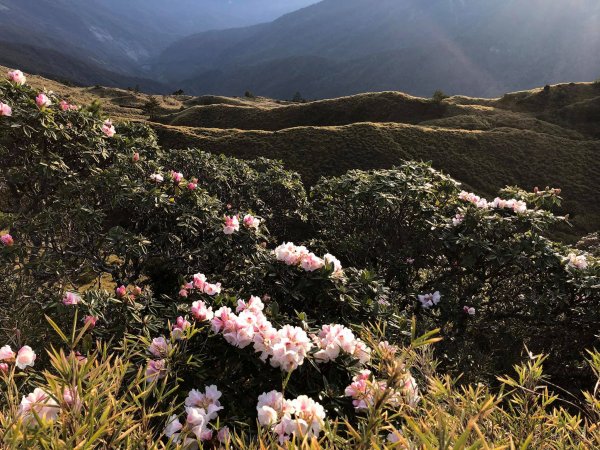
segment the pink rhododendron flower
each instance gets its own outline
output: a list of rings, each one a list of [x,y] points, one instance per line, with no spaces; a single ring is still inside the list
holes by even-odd
[[[441,295],[438,290],[437,292],[426,294],[418,295],[418,298],[421,303],[421,304],[424,309],[428,309],[432,307],[437,305],[440,301],[441,299]]]
[[[178,293],[179,296],[183,298],[187,298],[188,296],[188,291],[184,288],[182,288]]]
[[[259,395],[256,409],[257,409],[258,420],[261,425],[266,426],[271,426],[276,424],[282,416],[293,413],[292,405],[286,400],[281,392],[273,390],[273,391]]]
[[[172,415],[169,419],[163,433],[167,438],[172,438],[172,441],[177,443],[179,440],[179,433],[183,427],[178,418],[177,415]]]
[[[288,243],[284,243],[277,247],[274,252],[277,260],[283,262],[288,265],[298,265],[306,271],[313,271],[318,270],[326,266],[333,271],[331,277],[343,277],[342,267],[340,261],[331,254],[327,254],[322,258],[317,257],[314,253],[309,252],[307,248],[303,246],[297,246],[290,242]]]
[[[180,340],[184,338],[186,330],[192,325],[188,322],[184,317],[180,316],[176,319],[176,323],[173,325],[171,334],[174,340]]]
[[[36,388],[33,392],[23,397],[18,412],[19,416],[22,418],[24,423],[31,425],[37,424],[37,418],[47,421],[53,421],[58,417],[59,407],[56,402],[50,395],[40,388]]]
[[[247,302],[243,300],[238,300],[237,305],[236,312],[239,313],[245,310],[249,310],[256,314],[264,310],[264,305],[260,298],[255,296],[251,296]]]
[[[162,358],[167,356],[171,349],[170,345],[163,336],[153,339],[148,349],[150,354],[157,358]]]
[[[261,353],[260,358],[264,363],[272,353],[273,344],[279,339],[277,330],[267,320],[262,324],[257,326],[255,332],[253,340],[253,347],[256,353]]]
[[[305,331],[298,327],[294,327],[290,325],[284,325],[278,332],[277,339],[272,348],[272,356],[270,362],[273,367],[278,367],[285,372],[290,372],[294,370],[304,362],[304,359],[312,347],[312,344]]]
[[[183,179],[184,178],[182,173],[180,172],[171,171],[170,176],[172,180],[176,183],[178,183],[182,181]]]
[[[200,321],[211,321],[214,316],[213,310],[212,312],[212,307],[207,307],[203,301],[196,301],[192,303],[191,311],[194,318]]]
[[[134,152],[133,156],[132,157],[132,161],[134,162],[138,162],[140,160],[140,156],[138,152]]]
[[[356,349],[357,341],[358,341],[352,331],[342,325],[334,324],[329,325],[324,325],[318,335],[312,338],[319,350],[314,355],[317,362],[323,363],[335,360],[339,356],[341,352],[351,355],[353,355]]]
[[[206,283],[206,277],[204,274],[198,273],[193,275],[193,279],[192,284],[193,282],[193,287],[198,290],[203,291]]]
[[[26,80],[26,78],[22,71],[18,70],[8,71],[8,79],[12,82],[17,85],[21,85],[25,84]]]
[[[89,326],[88,327],[90,330],[94,328],[98,320],[98,317],[90,315],[88,315],[84,317],[84,323]]]
[[[108,119],[103,123],[102,127],[102,131],[107,137],[112,138],[116,133],[115,127],[110,119]]]
[[[161,379],[165,377],[168,371],[166,366],[166,362],[163,360],[149,360],[145,374],[147,379],[152,382]]]
[[[390,345],[388,341],[383,341],[378,344],[378,347],[382,354],[384,358],[392,358],[396,353],[398,349],[398,347],[394,345]]]
[[[77,363],[86,364],[87,362],[87,358],[79,352],[77,351],[73,352],[72,350],[69,355],[69,358],[74,358],[79,362]]]
[[[33,366],[36,359],[36,355],[30,346],[23,346],[17,353],[15,360],[16,364],[19,369],[24,370],[28,366]]]
[[[228,343],[239,348],[244,348],[252,343],[255,331],[254,328],[256,321],[255,315],[250,311],[244,311],[238,316],[232,315],[231,319],[225,322],[222,332],[223,336]]]
[[[470,315],[475,315],[476,311],[474,307],[470,307],[465,305],[463,308],[464,312]]]
[[[66,111],[69,110],[69,103],[64,100],[61,100],[59,103],[59,107],[62,111]]]
[[[489,208],[490,204],[488,203],[486,199],[480,197],[472,193],[469,193],[465,191],[461,191],[458,196],[459,199],[473,204],[474,205],[479,208],[485,209]]]
[[[303,257],[300,264],[302,268],[306,271],[310,271],[311,272],[323,268],[325,264],[324,260],[318,257],[312,252]]]
[[[187,189],[190,190],[194,190],[196,189],[198,185],[197,184],[198,181],[197,178],[192,178],[192,179],[187,185]]]
[[[569,266],[576,269],[583,270],[587,268],[588,264],[586,256],[582,254],[583,255],[577,255],[574,253],[569,253],[567,256],[567,262],[568,266]]]
[[[249,214],[246,214],[243,219],[243,223],[246,228],[255,229],[259,227],[260,223],[260,219],[257,218]]]
[[[452,225],[456,227],[462,223],[464,219],[464,215],[460,214],[456,214],[455,217],[452,218]]]
[[[206,419],[208,421],[216,419],[218,412],[223,409],[219,400],[223,394],[218,389],[216,385],[211,385],[209,386],[205,386],[205,391],[203,392],[194,389],[190,391],[185,401],[185,406],[199,408]]]
[[[333,272],[332,276],[337,277],[342,275],[343,274],[342,270],[342,266],[339,260],[334,256],[328,253],[323,256],[323,259],[327,265],[328,266],[332,266],[333,268]]]
[[[288,400],[284,399],[282,394],[276,391],[261,394],[258,399],[257,408],[258,421],[261,425],[269,427],[278,435],[280,444],[286,442],[294,435],[299,438],[315,436],[319,435],[323,425],[325,417],[325,412],[323,407],[313,400],[306,396],[302,395],[293,400]]]
[[[355,409],[366,409],[373,404],[376,398],[388,389],[386,383],[382,381],[371,380],[371,372],[367,370],[363,370],[353,378],[353,382],[345,388],[345,395],[352,398],[352,402]],[[420,399],[417,385],[413,377],[407,372],[404,377],[404,383],[399,389],[389,393],[386,402],[391,406],[396,406],[403,402],[414,408]]]
[[[218,430],[217,437],[218,441],[221,443],[225,443],[230,442],[231,438],[231,433],[228,427],[224,426]]]
[[[11,361],[15,359],[16,355],[16,354],[11,348],[9,345],[4,345],[4,346],[0,348],[0,361]]]
[[[43,93],[39,93],[35,100],[37,106],[41,109],[48,107],[52,105],[52,103],[48,97]]]
[[[303,422],[307,424],[308,430],[303,430],[302,436],[305,436],[307,431],[309,436],[313,435],[318,436],[321,430],[325,417],[325,411],[323,407],[312,399],[305,395],[301,395],[291,401],[291,405],[294,411],[296,422]]]
[[[14,240],[12,236],[9,234],[5,234],[1,236],[0,237],[0,242],[5,246],[9,247],[13,245],[14,244]]]
[[[224,217],[225,222],[223,228],[223,233],[227,235],[231,235],[235,232],[239,231],[239,221],[238,216],[225,216],[225,219]]]
[[[154,173],[156,174],[152,174],[149,176],[150,180],[158,184],[158,183],[162,183],[164,181],[164,177],[160,174],[158,173]]]
[[[8,105],[2,102],[0,102],[0,116],[11,116],[12,114],[12,108]]]
[[[141,295],[142,295],[143,291],[141,287],[137,286],[134,286],[132,290],[132,294],[137,297]]]
[[[234,320],[236,316],[232,312],[231,308],[224,306],[215,311],[214,315],[211,321],[211,327],[214,333],[218,333],[223,330],[225,326],[229,321]]]
[[[75,411],[79,411],[83,405],[83,403],[79,395],[76,387],[70,388],[72,387],[65,386],[63,392],[63,400],[71,409]]]
[[[4,374],[8,373],[9,369],[9,368],[8,364],[4,363],[0,363],[0,373],[4,373]]]
[[[65,305],[69,306],[76,305],[81,301],[81,297],[76,293],[72,292],[66,292],[63,297],[62,302]]]
[[[117,298],[124,298],[127,294],[127,289],[123,284],[115,289],[115,291]]]
[[[205,283],[203,290],[204,293],[210,296],[218,295],[221,291],[221,284],[219,283],[213,284],[209,283]]]

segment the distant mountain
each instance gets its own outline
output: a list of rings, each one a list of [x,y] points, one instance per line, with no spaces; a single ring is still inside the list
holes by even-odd
[[[161,0],[0,0],[0,28],[2,32],[0,47],[0,63],[18,67],[50,76],[63,77],[65,72],[76,63],[78,67],[69,80],[86,84],[106,83],[105,71],[131,76],[148,78],[153,76],[145,64],[150,58],[155,57],[171,43],[187,35],[214,28],[224,28],[248,25],[271,20],[285,13],[314,2],[314,0],[171,0],[166,2]],[[27,46],[26,55],[20,60],[14,50],[15,46]],[[41,60],[47,60],[47,53],[57,58],[52,65],[41,64]],[[40,54],[40,65],[32,56],[31,52]],[[57,71],[62,62],[67,66]]]
[[[148,93],[170,93],[169,87],[156,81],[144,78],[111,71],[106,69],[90,60],[73,57],[55,50],[42,49],[26,44],[14,44],[0,41],[0,52],[2,63],[11,68],[18,68],[28,73],[34,73],[66,83],[83,86],[100,85],[114,87],[123,87],[136,88]]]
[[[382,0],[325,0],[319,3],[286,15],[270,23],[229,30],[204,32],[178,40],[153,61],[152,67],[161,79],[197,94],[241,95],[246,89],[260,95],[289,98],[298,90],[307,98],[331,97],[375,90],[402,90],[417,95],[431,95],[435,89],[475,96],[496,96],[504,92],[563,81],[597,79],[600,75],[600,2],[593,0]]]

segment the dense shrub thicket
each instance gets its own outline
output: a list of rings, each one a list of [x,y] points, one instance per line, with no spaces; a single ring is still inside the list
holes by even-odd
[[[556,223],[566,221],[548,211],[560,202],[558,189],[529,192],[507,187],[493,202],[460,190],[457,182],[425,164],[409,163],[390,170],[350,172],[343,176],[323,179],[307,194],[298,176],[271,160],[243,161],[193,150],[170,152],[160,148],[153,133],[142,124],[113,124],[94,109],[79,108],[27,86],[18,71],[0,84],[0,292],[1,349],[0,441],[12,448],[182,448],[308,446],[312,448],[478,448],[497,444],[536,448],[556,441],[588,448],[600,442],[596,427],[600,406],[596,391],[581,396],[575,381],[592,385],[600,377],[600,356],[592,350],[600,318],[597,307],[600,269],[596,256],[548,240],[543,233]],[[561,404],[549,391],[538,351],[551,354],[550,379],[577,393]],[[531,350],[515,376],[492,380],[520,362],[524,342]],[[470,381],[492,381],[488,388]]]

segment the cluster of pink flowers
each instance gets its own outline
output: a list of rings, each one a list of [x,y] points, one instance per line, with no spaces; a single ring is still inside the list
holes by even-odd
[[[467,202],[471,203],[479,208],[487,209],[489,206],[488,201],[484,198],[482,198],[473,193],[469,193],[465,191],[461,191],[458,196],[459,199]]]
[[[94,328],[95,327],[98,320],[98,317],[90,315],[86,315],[83,319],[84,324],[87,325],[90,330]]]
[[[62,302],[64,305],[69,306],[77,305],[81,300],[81,298],[77,293],[71,292],[66,292],[63,297]]]
[[[249,214],[246,214],[243,219],[243,223],[246,228],[251,229],[257,229],[260,225],[261,221],[260,219]]]
[[[184,177],[182,173],[181,172],[171,171],[170,173],[170,177],[173,181],[173,182],[177,184],[181,182],[182,181]]]
[[[191,326],[191,323],[181,316],[176,318],[176,323],[172,327],[171,335],[173,339],[177,340],[181,340],[185,338],[186,332]]]
[[[33,392],[23,397],[18,410],[19,415],[25,424],[32,425],[38,424],[37,423],[38,418],[45,421],[53,421],[57,418],[59,411],[59,405],[47,392],[40,388],[35,388]]]
[[[221,292],[221,283],[208,283],[205,274],[198,273],[193,276],[193,280],[183,285],[179,292],[179,296],[183,297],[187,297],[191,291],[195,291],[199,293],[203,293],[211,296],[215,296]]]
[[[231,235],[236,232],[238,232],[240,228],[240,224],[239,215],[235,215],[233,216],[225,216],[224,218],[223,233],[227,235]],[[260,219],[250,214],[247,214],[243,217],[242,222],[245,228],[255,230],[259,228],[261,221]]]
[[[11,116],[12,114],[12,109],[9,105],[2,102],[0,102],[0,116]]]
[[[187,184],[187,189],[192,191],[196,189],[198,185],[198,179],[196,178],[192,178]]]
[[[13,70],[8,72],[7,76],[8,80],[17,85],[21,85],[25,84],[26,80],[26,78],[22,71],[18,70]]]
[[[418,295],[418,300],[420,301],[423,308],[428,309],[433,307],[437,305],[441,300],[441,295],[439,291],[437,291],[433,293],[423,294]]]
[[[299,438],[310,437],[314,436],[318,437],[323,426],[326,415],[324,409],[321,405],[305,395],[301,395],[292,400],[286,400],[281,392],[275,391],[261,394],[258,398],[257,409],[258,420],[261,425],[269,428],[278,435],[280,444],[286,443],[293,435]]]
[[[456,227],[462,223],[464,219],[464,215],[459,213],[452,218],[452,225]]]
[[[586,257],[584,254],[578,255],[574,253],[569,253],[566,258],[567,264],[568,266],[576,269],[583,270],[587,268],[588,266],[588,262]]]
[[[62,111],[77,110],[80,108],[76,105],[70,104],[65,100],[61,100],[59,103],[59,107]]]
[[[5,246],[9,247],[13,245],[14,244],[14,240],[12,236],[9,234],[5,234],[1,236],[0,237],[0,243]]]
[[[183,441],[183,447],[190,448],[196,446],[197,441],[210,441],[213,437],[213,429],[210,422],[218,418],[218,412],[223,409],[219,400],[222,394],[215,385],[206,386],[204,393],[195,389],[190,391],[185,401],[186,420],[183,425],[180,421],[177,415],[171,416],[168,421],[163,434],[175,443],[180,443],[182,434],[185,436],[192,435],[196,438],[186,437]],[[227,427],[222,427],[217,434],[217,438],[221,443],[230,440],[230,434]]]
[[[129,294],[127,287],[123,285],[121,285],[116,288],[115,289],[115,294],[117,298],[121,299],[125,299],[129,298],[133,299],[138,296],[142,295],[142,288],[138,286],[134,286],[131,288],[131,292]]]
[[[324,325],[318,335],[313,335],[312,338],[318,350],[314,355],[317,362],[324,363],[335,360],[342,352],[358,359],[361,364],[368,362],[370,358],[371,349],[361,340],[355,337],[354,333],[348,328],[342,325],[336,324]]]
[[[506,200],[496,197],[493,202],[489,202],[484,198],[482,198],[473,193],[470,193],[465,191],[461,191],[458,196],[458,199],[471,203],[479,208],[486,209],[492,208],[501,209],[510,209],[517,213],[525,213],[527,210],[527,205],[524,201],[513,199]]]
[[[146,378],[149,382],[153,382],[161,379],[165,377],[168,373],[168,369],[166,360],[162,359],[155,360],[153,359],[149,359],[147,365],[145,373]]]
[[[110,119],[106,119],[102,126],[102,131],[107,137],[112,138],[116,133],[115,127]]]
[[[150,180],[156,183],[161,183],[164,181],[164,177],[159,173],[154,173],[149,176]]]
[[[306,271],[313,271],[321,269],[327,266],[332,268],[333,272],[332,277],[339,277],[343,276],[342,267],[340,261],[331,254],[327,254],[320,258],[303,246],[297,246],[290,242],[282,244],[275,249],[275,255],[278,261],[281,261],[290,266],[297,266],[301,267]]]
[[[163,358],[167,357],[172,349],[171,345],[166,340],[163,336],[153,339],[149,347],[148,346],[148,351],[153,357],[158,358]]]
[[[183,173],[173,170],[168,173],[168,178],[173,181],[176,186],[180,186],[183,181],[185,183],[185,178]],[[149,175],[149,179],[153,182],[157,184],[164,182],[164,176],[159,172]],[[184,185],[190,191],[197,189],[198,185],[198,178],[193,178]],[[134,153],[132,160],[135,162],[139,161],[140,157],[139,153]]]
[[[466,314],[470,315],[474,315],[476,314],[476,310],[474,307],[470,307],[467,305],[466,304],[463,308],[463,310]]]
[[[9,345],[5,345],[0,348],[0,372],[8,372],[8,364],[14,362],[17,367],[22,370],[29,366],[33,366],[37,356],[30,346],[23,346],[18,352],[14,352]]]
[[[52,105],[51,101],[46,94],[42,93],[39,93],[35,99],[36,105],[41,109],[43,109]]]
[[[252,344],[255,352],[261,353],[260,360],[265,361],[270,357],[270,364],[274,367],[279,367],[282,371],[291,372],[301,365],[313,345],[306,332],[300,328],[285,324],[281,329],[276,329],[267,319],[263,313],[264,305],[260,298],[253,296],[247,302],[239,299],[235,314],[229,307],[222,307],[214,312],[202,301],[197,301],[192,304],[192,314],[197,320],[211,322],[211,328],[214,333],[221,334],[228,343],[239,348],[244,348]]]
[[[235,232],[239,231],[239,219],[237,215],[233,215],[235,216],[225,216],[224,218],[223,233],[227,235],[231,235]]]
[[[496,197],[492,203],[491,202],[491,207],[498,209],[510,209],[517,213],[525,213],[527,210],[527,206],[526,202],[520,200],[512,199],[506,200]]]
[[[345,395],[352,398],[353,405],[357,410],[366,409],[373,405],[378,396],[381,396],[388,388],[387,383],[383,381],[378,381],[373,378],[370,370],[362,370],[353,378],[353,382],[345,388]],[[414,378],[407,372],[404,377],[403,384],[400,388],[390,392],[386,400],[386,404],[393,406],[397,406],[403,403],[413,407],[417,404],[420,399],[418,387]]]

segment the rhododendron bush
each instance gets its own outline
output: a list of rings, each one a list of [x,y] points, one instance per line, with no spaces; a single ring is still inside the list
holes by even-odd
[[[8,446],[70,448],[87,441],[90,447],[117,448],[273,447],[309,444],[332,448],[412,448],[499,442],[526,442],[530,433],[503,422],[508,410],[539,401],[540,412],[551,403],[542,387],[541,357],[533,356],[497,395],[480,387],[457,388],[453,377],[464,371],[463,381],[484,380],[509,371],[511,364],[520,362],[524,342],[533,352],[550,352],[550,374],[568,363],[570,375],[594,385],[600,358],[592,352],[587,366],[583,348],[593,348],[600,318],[597,307],[600,266],[596,257],[549,240],[544,233],[562,219],[548,210],[561,201],[557,189],[526,191],[511,187],[489,200],[460,189],[457,182],[426,164],[409,162],[395,169],[352,173],[322,180],[307,193],[298,175],[269,160],[242,161],[193,149],[171,152],[160,147],[152,130],[140,124],[116,123],[95,110],[29,87],[22,72],[12,71],[0,86],[0,384],[0,437]],[[595,392],[579,399],[588,416],[576,427],[585,434],[599,407]],[[537,443],[552,438],[581,439],[573,429],[536,434]],[[479,437],[474,426],[486,416],[502,425]],[[448,420],[448,441],[440,444],[439,420]],[[464,423],[451,417],[458,404],[465,407]],[[452,375],[445,378],[435,374],[439,365]]]

